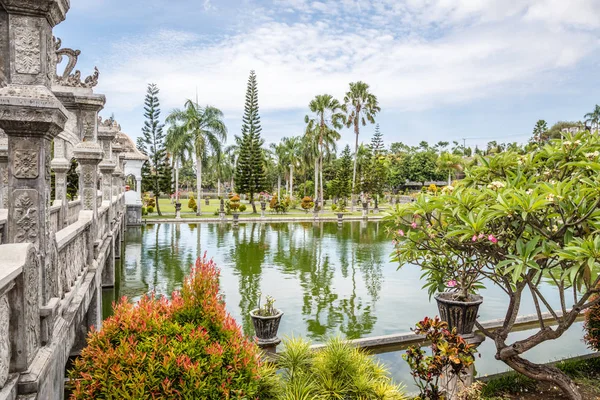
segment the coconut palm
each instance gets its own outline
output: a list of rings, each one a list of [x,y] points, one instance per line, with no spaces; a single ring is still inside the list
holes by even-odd
[[[302,141],[300,137],[285,137],[282,139],[282,143],[284,146],[286,154],[286,160],[289,165],[289,183],[288,192],[291,200],[293,198],[293,181],[294,173],[295,169],[299,167],[301,163],[302,157]]]
[[[367,122],[374,124],[376,114],[382,110],[379,108],[377,97],[369,91],[369,85],[361,81],[350,83],[350,89],[346,94],[344,98],[344,105],[341,107],[346,115],[345,119],[345,123],[348,128],[354,126],[355,140],[354,163],[352,189],[352,204],[351,208],[354,212],[354,197],[356,189],[357,163],[359,128],[360,125],[365,126]]]
[[[440,154],[437,162],[438,170],[442,173],[448,173],[448,185],[451,185],[452,179],[453,174],[456,175],[456,173],[462,171],[463,167],[463,159],[459,156],[448,152],[444,152]]]
[[[193,151],[193,147],[187,131],[186,131],[182,125],[173,124],[168,128],[165,140],[165,145],[168,152],[172,157],[172,160],[175,172],[175,199],[176,203],[179,203],[179,173],[180,165],[192,157]]]
[[[316,180],[315,181],[315,203],[318,204],[321,210],[323,209],[323,199],[324,195],[322,174],[323,166],[324,147],[328,137],[339,139],[340,135],[336,129],[341,129],[343,126],[344,116],[342,112],[342,105],[328,93],[323,95],[317,95],[309,104],[309,110],[315,114],[311,119],[308,114],[304,117],[307,124],[306,133],[317,139],[319,156],[317,162],[319,170],[319,174],[315,173]]]
[[[595,105],[595,107],[593,111],[584,115],[585,120],[585,124],[590,123],[590,130],[593,134],[593,129],[595,125],[597,134],[600,130],[600,107],[599,105]]]
[[[179,124],[185,131],[190,141],[193,145],[196,162],[197,196],[198,202],[197,215],[201,215],[202,181],[202,169],[203,163],[210,153],[221,152],[222,142],[225,142],[227,135],[227,129],[223,120],[223,113],[217,108],[210,106],[201,107],[195,102],[187,100],[183,109],[174,109],[167,118],[167,123]]]

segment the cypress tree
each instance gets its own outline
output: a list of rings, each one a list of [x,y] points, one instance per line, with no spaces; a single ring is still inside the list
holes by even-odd
[[[338,165],[332,189],[334,195],[344,199],[350,196],[352,187],[353,164],[351,151],[349,145],[346,145],[338,161]]]
[[[163,132],[164,125],[160,123],[160,103],[158,98],[159,90],[156,84],[149,84],[147,90],[144,107],[144,115],[146,120],[142,129],[142,137],[138,144],[138,146],[143,144],[143,150],[149,158],[149,165],[144,172],[146,176],[142,175],[142,179],[146,178],[146,187],[152,191],[154,195],[158,214],[162,215],[160,210],[159,201],[161,190],[164,186],[164,175],[169,171],[165,171],[165,167],[168,163],[164,141],[165,136]]]
[[[263,141],[260,136],[261,130],[258,101],[258,92],[255,72],[251,70],[248,82],[242,128],[242,136],[239,155],[236,168],[235,179],[236,192],[248,194],[254,213],[256,213],[256,206],[254,202],[254,195],[266,189],[266,177],[264,153],[262,149]]]

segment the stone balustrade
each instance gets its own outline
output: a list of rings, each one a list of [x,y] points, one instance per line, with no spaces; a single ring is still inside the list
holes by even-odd
[[[50,208],[50,224],[51,232],[56,232],[62,228],[62,223],[63,219],[61,215],[61,206],[59,205],[55,205]]]
[[[68,225],[70,225],[74,223],[78,220],[80,211],[82,210],[81,204],[81,200],[73,200],[75,201],[70,201],[68,204],[68,214],[67,219]]]

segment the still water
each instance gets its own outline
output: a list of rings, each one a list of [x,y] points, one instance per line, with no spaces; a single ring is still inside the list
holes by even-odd
[[[355,338],[406,332],[425,316],[435,316],[438,312],[434,301],[430,301],[421,281],[419,267],[408,265],[398,272],[396,263],[389,262],[393,247],[382,222],[347,222],[340,228],[334,223],[248,223],[235,228],[228,224],[209,223],[197,224],[163,224],[127,229],[122,259],[118,264],[115,288],[103,292],[104,316],[110,315],[112,301],[126,295],[133,302],[148,292],[168,295],[178,289],[196,258],[206,252],[221,268],[221,287],[229,311],[243,327],[246,334],[252,334],[252,325],[248,312],[257,306],[259,293],[274,296],[277,306],[285,313],[280,326],[280,336],[301,336],[318,343],[333,335]],[[537,347],[525,355],[537,363],[588,353],[582,339],[582,324],[576,324],[560,339]],[[480,321],[501,318],[506,311],[506,296],[499,288],[489,287],[483,291],[484,301],[480,310]],[[480,346],[481,355],[476,364],[478,374],[483,375],[503,371],[507,367],[495,360],[493,343],[488,340]],[[397,380],[410,383],[409,371],[399,352],[377,355],[390,369]],[[525,297],[519,315],[535,313],[531,300]],[[551,298],[557,298],[549,285],[542,290]],[[523,337],[532,332],[521,332],[511,337]],[[551,301],[552,305],[559,309],[558,302]]]

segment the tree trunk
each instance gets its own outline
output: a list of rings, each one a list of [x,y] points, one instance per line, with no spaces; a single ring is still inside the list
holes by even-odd
[[[451,173],[449,170],[448,175],[448,186],[450,186],[452,181],[451,180]]]
[[[282,202],[281,201],[281,177],[282,176],[278,175],[278,201]]]
[[[175,168],[175,197],[176,203],[179,203],[179,161],[177,160]]]
[[[218,179],[217,188],[217,195],[218,199],[221,197],[220,192],[221,185],[221,181],[219,177]]]
[[[319,178],[320,184],[320,212],[323,213],[324,211],[324,195],[323,176],[323,155],[321,155],[320,168],[320,180]]]
[[[201,157],[197,156],[196,158],[197,166],[197,177],[196,175],[197,183],[197,198],[196,202],[197,206],[197,210],[196,215],[199,216],[201,215],[201,206],[202,194],[201,190],[202,184],[202,162]]]
[[[353,178],[352,188],[351,199],[351,212],[354,212],[354,197],[356,181],[357,169],[357,155],[358,145],[359,129],[358,120],[356,120],[354,126],[355,124],[355,150],[354,157]]]
[[[290,164],[290,190],[289,192],[290,200],[293,200],[293,164]]]
[[[532,363],[527,360],[523,359],[518,356],[513,356],[503,361],[514,370],[526,376],[535,380],[549,382],[559,387],[567,397],[572,400],[583,400],[578,388],[570,378],[556,367],[548,365],[541,365]]]
[[[314,190],[314,199],[315,205],[319,206],[318,205],[318,163],[319,159],[317,156],[315,159],[315,167]]]

